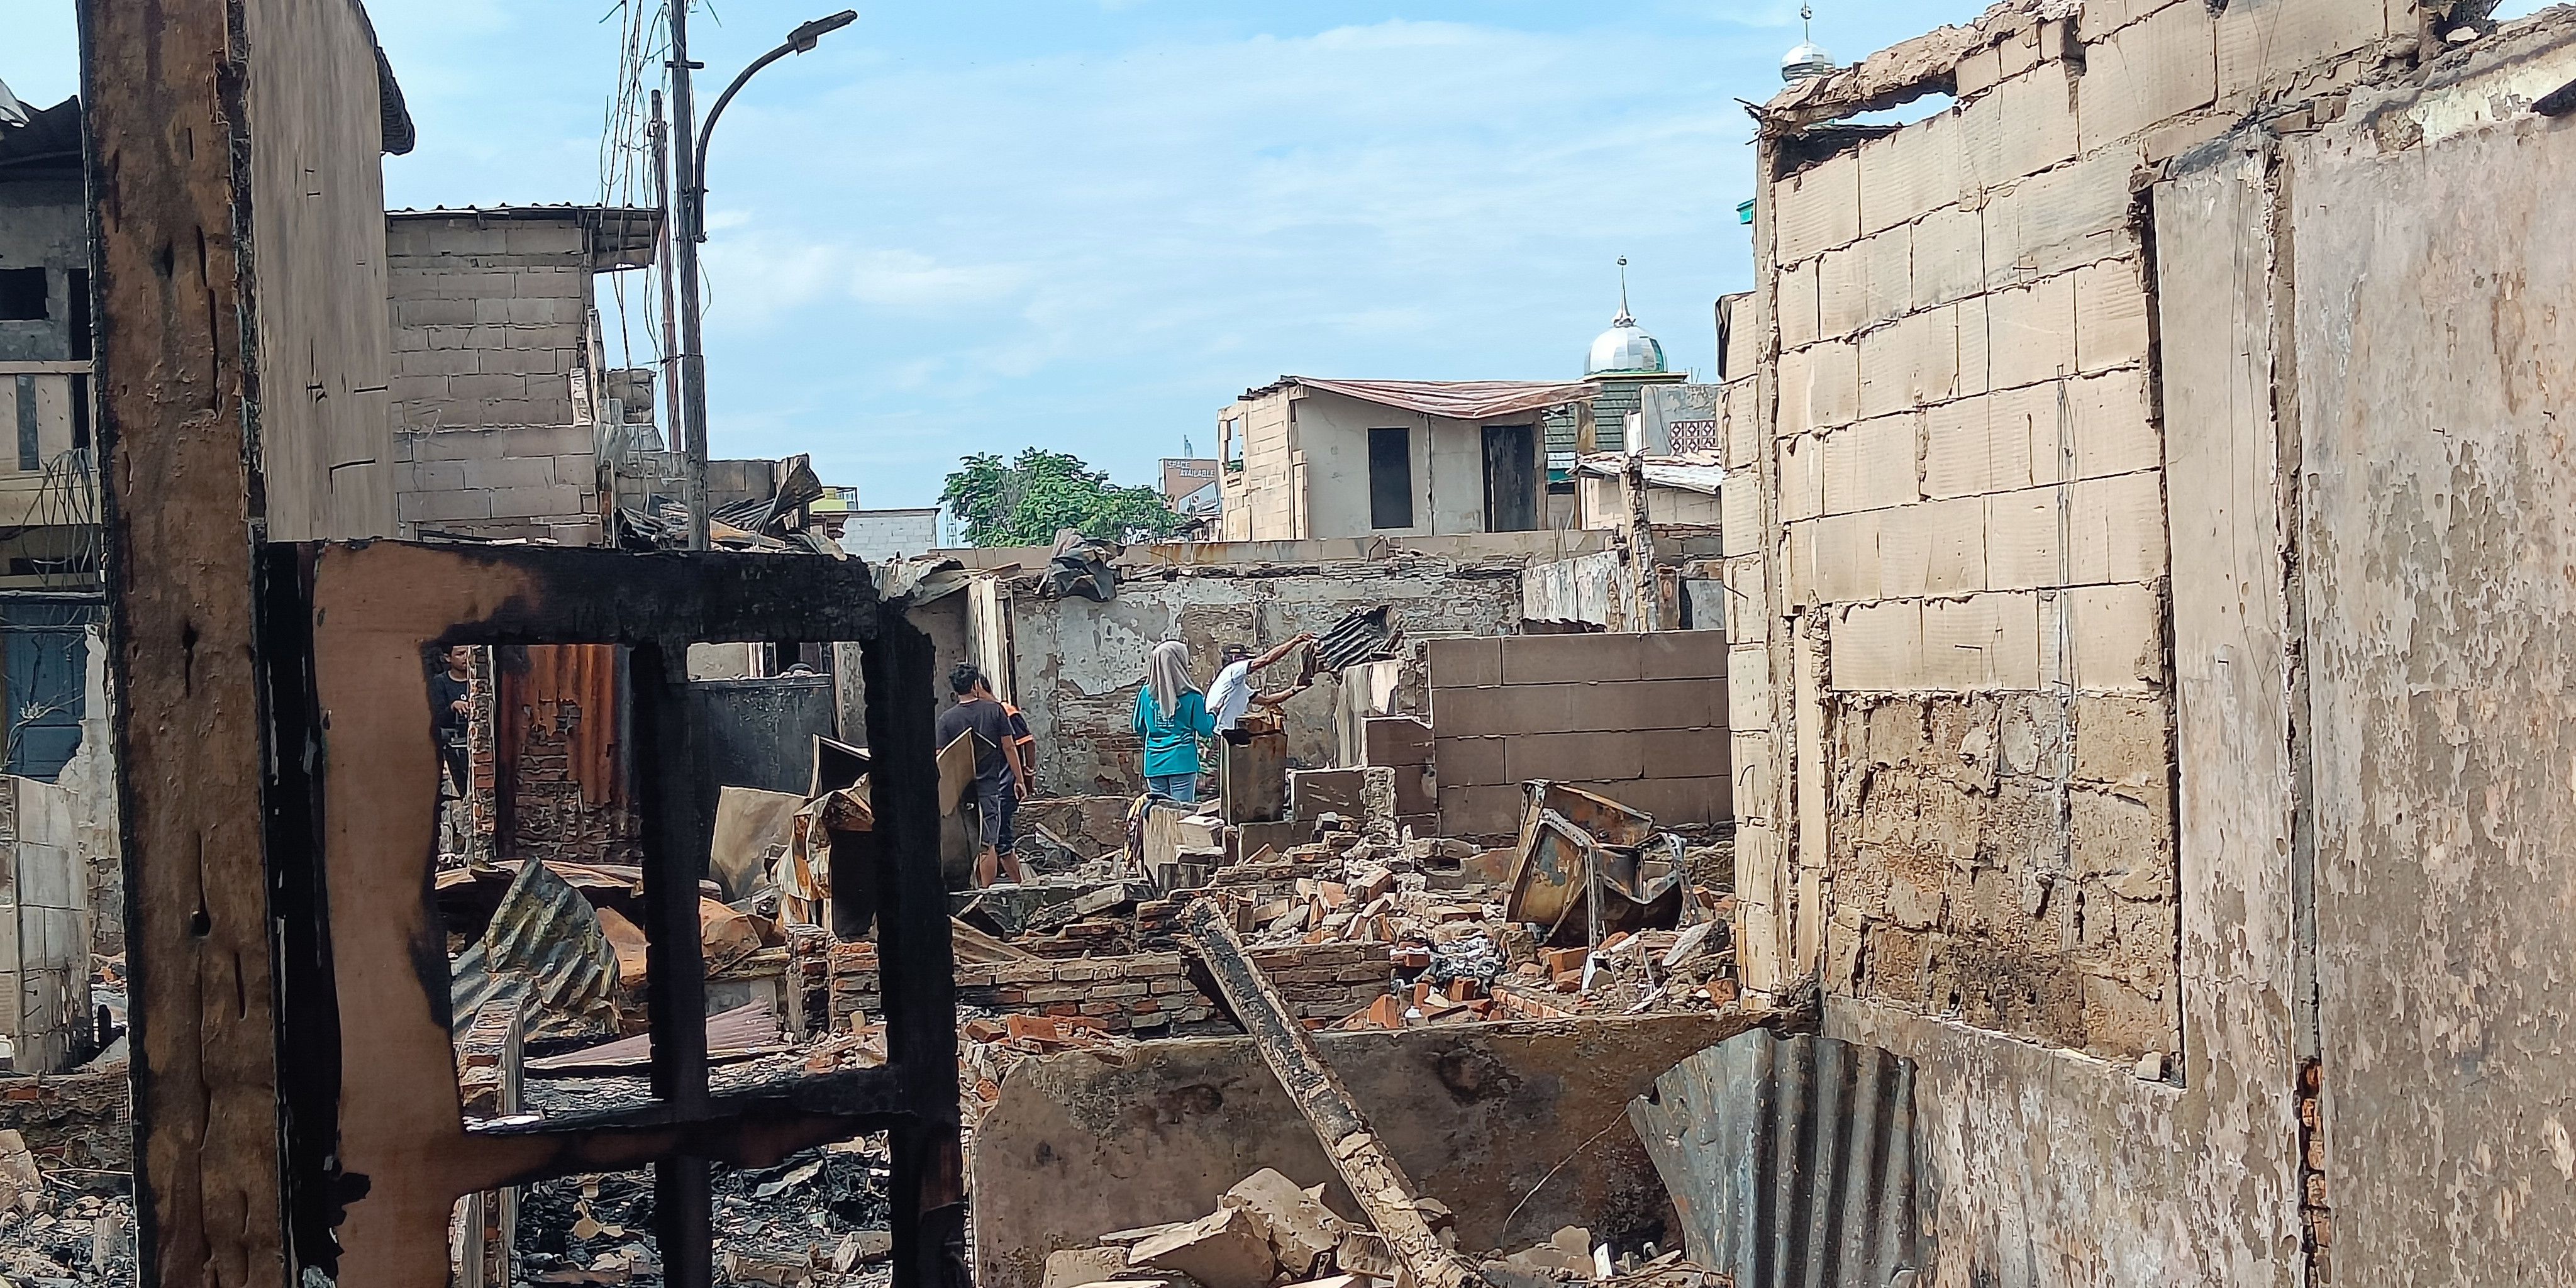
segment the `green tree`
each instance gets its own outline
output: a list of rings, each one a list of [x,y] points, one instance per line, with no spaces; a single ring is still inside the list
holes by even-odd
[[[1151,487],[1111,485],[1106,472],[1092,470],[1074,455],[1030,447],[1007,463],[997,454],[979,453],[962,457],[960,469],[947,475],[941,500],[964,525],[968,544],[981,547],[1052,544],[1059,529],[1071,528],[1090,538],[1126,543],[1176,535],[1184,519]]]

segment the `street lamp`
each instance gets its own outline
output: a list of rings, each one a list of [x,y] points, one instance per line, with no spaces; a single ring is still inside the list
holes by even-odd
[[[670,6],[674,107],[679,134],[676,160],[685,170],[679,177],[680,227],[675,247],[681,288],[680,349],[682,419],[689,455],[687,484],[688,549],[709,549],[709,510],[706,485],[709,459],[701,338],[697,245],[705,240],[704,220],[705,174],[708,142],[725,107],[754,74],[785,56],[814,50],[823,36],[852,24],[859,15],[848,9],[797,25],[783,43],[747,65],[720,94],[701,128],[695,127],[686,41],[686,11],[690,0],[678,0]]]

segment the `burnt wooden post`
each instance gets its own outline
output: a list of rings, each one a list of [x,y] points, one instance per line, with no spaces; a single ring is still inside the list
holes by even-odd
[[[1218,989],[1283,1088],[1306,1119],[1350,1193],[1416,1282],[1427,1288],[1472,1288],[1485,1282],[1461,1255],[1441,1245],[1416,1203],[1421,1196],[1293,1014],[1246,952],[1230,923],[1230,905],[1221,900],[1199,899],[1186,906],[1182,923]]]
[[[247,146],[246,77],[221,0],[178,0],[146,6],[92,0],[82,5],[84,107],[95,199],[96,355],[116,704],[114,731],[126,871],[140,1275],[143,1284],[286,1284],[275,987],[267,858],[259,804],[264,746],[252,580],[264,509],[256,443],[258,378],[251,278],[236,233],[249,227],[247,184],[236,185],[235,156]]]
[[[863,651],[867,733],[872,754],[871,793],[881,862],[877,932],[890,1062],[905,1090],[909,1115],[890,1128],[893,1274],[898,1288],[924,1288],[965,1282],[962,1252],[964,1200],[959,1124],[953,966],[947,892],[938,866],[940,813],[932,691],[936,662],[932,642],[898,611],[886,611]]]
[[[712,822],[702,809],[695,727],[687,705],[686,638],[636,645],[629,662],[638,745],[645,749],[651,780],[641,802],[647,945],[647,993],[653,1092],[676,1117],[703,1118],[709,1104],[700,890],[711,846]],[[707,1288],[712,1282],[712,1191],[708,1159],[683,1152],[655,1163],[655,1224],[668,1288]]]

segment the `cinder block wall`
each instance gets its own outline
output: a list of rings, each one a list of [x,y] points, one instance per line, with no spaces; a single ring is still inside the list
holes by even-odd
[[[546,537],[572,545],[602,543],[595,432],[576,400],[590,367],[588,318],[592,271],[588,232],[573,222],[404,217],[389,221],[389,287],[394,339],[391,391],[398,471],[396,505],[404,537],[426,529],[495,537]]]
[[[2369,0],[2272,0],[2217,8],[2196,0],[2125,0],[2059,17],[2042,4],[1998,5],[1969,30],[1924,37],[1921,63],[1887,58],[1776,98],[1760,176],[1757,339],[1767,358],[1749,410],[1729,400],[1729,499],[1729,553],[1741,532],[1785,556],[1777,568],[1738,564],[1736,633],[1742,757],[1748,820],[1738,839],[1746,987],[1767,993],[1813,972],[1835,993],[2122,1060],[2181,1049],[2164,460],[2141,190],[2158,165],[2229,130],[2260,102],[2318,95],[2416,47],[2413,6]],[[1794,137],[1797,126],[1904,96],[1903,73],[1958,95],[1951,108],[1880,136]]]
[[[1434,763],[1442,833],[1462,837],[1500,837],[1517,831],[1523,800],[1521,783],[1542,778],[1591,789],[1670,823],[1719,823],[1733,819],[1728,743],[1727,646],[1719,631],[1493,637],[1427,641]]]

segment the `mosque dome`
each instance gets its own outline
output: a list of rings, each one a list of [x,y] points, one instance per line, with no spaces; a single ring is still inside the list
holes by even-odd
[[[1803,4],[1800,11],[1804,28],[1802,42],[1782,57],[1781,74],[1784,82],[1791,84],[1834,72],[1837,68],[1829,52],[1812,40],[1812,6]]]
[[[1784,83],[1794,83],[1836,71],[1836,65],[1829,52],[1811,41],[1799,44],[1782,58],[1781,73]]]
[[[1585,375],[1665,373],[1667,369],[1664,352],[1659,342],[1640,327],[1623,307],[1609,329],[1601,333],[1590,345]]]

